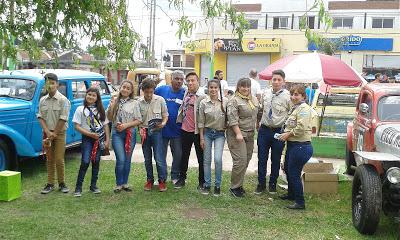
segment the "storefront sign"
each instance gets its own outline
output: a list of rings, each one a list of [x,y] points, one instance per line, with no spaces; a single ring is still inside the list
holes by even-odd
[[[391,38],[364,38],[360,36],[351,35],[349,36],[344,36],[340,38],[331,38],[331,42],[332,41],[338,42],[338,44],[341,44],[340,50],[347,51],[392,51],[393,49],[393,39]],[[308,49],[309,50],[317,50],[315,44],[309,44]]]
[[[271,52],[280,52],[281,39],[243,39],[240,45],[238,39],[221,39],[219,38],[214,40],[214,51],[235,53],[246,52],[266,53]],[[208,53],[211,51],[210,40],[201,40],[193,41],[187,44],[185,48],[185,52],[191,54],[204,53]]]

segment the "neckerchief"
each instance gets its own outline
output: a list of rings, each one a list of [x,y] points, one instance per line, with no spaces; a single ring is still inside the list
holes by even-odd
[[[272,89],[271,88],[272,94],[270,108],[268,115],[268,118],[271,119],[272,119],[272,102],[274,98],[275,97],[279,96],[283,91],[283,89],[280,90],[275,93],[274,94]]]
[[[95,105],[92,105],[87,107],[89,111],[89,115],[87,118],[91,132],[93,132],[99,135],[99,139],[96,140],[93,145],[90,157],[90,160],[95,164],[98,147],[99,148],[100,146],[100,150],[105,150],[105,136],[104,125],[99,120],[97,115],[98,115],[97,109]],[[96,109],[97,114],[93,114]]]
[[[249,98],[249,96],[245,96],[241,94],[238,92],[236,92],[235,95],[243,99],[248,101],[248,104],[253,111],[255,108],[256,108],[253,102],[252,103],[252,99],[251,94]]]
[[[126,154],[129,155],[131,151],[131,147],[132,129],[130,128],[128,128],[125,130],[126,132],[125,144],[124,145]],[[122,114],[124,114],[123,110],[122,112],[123,105],[129,101],[131,99],[129,98],[125,99],[120,99],[119,103],[118,114],[117,112],[118,122],[122,123],[122,118],[123,120]]]

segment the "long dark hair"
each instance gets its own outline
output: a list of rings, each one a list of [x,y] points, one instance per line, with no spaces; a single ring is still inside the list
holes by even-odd
[[[251,80],[249,78],[245,77],[244,78],[240,78],[238,82],[237,81],[236,92],[238,92],[240,86],[241,87],[251,87]],[[251,97],[251,94],[250,95]]]
[[[109,119],[109,121],[113,121],[114,120],[119,108],[119,103],[121,96],[121,92],[119,91],[119,93],[116,100],[117,105],[116,103],[113,110],[112,108],[112,118],[114,119]],[[121,82],[120,88],[119,90],[121,90],[122,86],[126,83],[130,84],[131,88],[131,93],[128,97],[129,99],[133,99],[134,97],[134,87],[133,82],[128,80],[125,80]]]
[[[90,92],[92,92],[96,93],[97,98],[95,104],[97,111],[98,116],[99,114],[99,120],[103,122],[104,122],[106,117],[105,118],[105,113],[104,106],[103,106],[99,90],[97,87],[89,87],[91,88],[87,89],[83,105],[84,105],[84,109],[87,108],[89,108],[89,105],[86,99],[86,95]]]
[[[220,86],[220,81],[215,79],[211,79],[213,80],[209,80],[207,84],[207,90],[212,82],[213,83],[217,84],[217,86],[218,86],[221,99],[221,109],[223,112],[224,114],[225,112],[225,110],[223,106],[223,97],[224,97],[222,93],[221,84]]]

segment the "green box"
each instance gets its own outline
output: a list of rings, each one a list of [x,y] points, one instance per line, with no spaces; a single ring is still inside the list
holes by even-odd
[[[21,197],[22,192],[21,187],[21,174],[20,172],[8,171],[1,171],[0,174],[0,200],[3,201],[10,201],[18,198]]]

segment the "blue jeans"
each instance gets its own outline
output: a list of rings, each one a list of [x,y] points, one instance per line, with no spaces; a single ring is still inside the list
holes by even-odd
[[[166,159],[167,154],[168,144],[169,143],[171,149],[172,157],[173,157],[171,171],[171,180],[175,180],[179,179],[180,167],[180,163],[182,155],[182,147],[181,136],[173,138],[169,138],[163,137],[163,159]]]
[[[266,184],[267,162],[270,148],[271,150],[271,172],[269,182],[269,186],[275,186],[277,182],[279,176],[280,162],[281,157],[284,146],[284,142],[278,140],[274,138],[275,133],[281,133],[281,128],[272,129],[265,126],[261,125],[258,132],[257,142],[258,148],[258,183],[263,186],[267,185]]]
[[[95,140],[91,138],[84,135],[82,135],[82,141],[81,150],[82,156],[81,163],[77,179],[76,185],[76,189],[78,189],[82,190],[82,186],[84,179],[86,173],[91,161],[90,158],[91,153]],[[98,176],[100,161],[101,150],[98,148],[95,159],[95,161],[92,165],[92,170],[91,183],[90,187],[96,187]]]
[[[285,160],[287,168],[288,190],[288,196],[295,199],[295,202],[301,205],[305,204],[303,191],[303,187],[301,177],[301,173],[304,166],[313,154],[313,149],[311,143],[288,142],[288,140],[287,145],[286,157]]]
[[[163,154],[163,140],[161,131],[156,131],[147,136],[142,146],[142,149],[145,161],[145,165],[147,176],[147,180],[154,181],[153,171],[152,158],[154,152],[154,158],[156,162],[157,171],[158,175],[158,181],[165,181],[167,178],[167,168],[166,159]]]
[[[221,187],[222,165],[222,157],[225,140],[225,131],[218,131],[208,128],[204,128],[204,139],[205,143],[204,154],[204,164],[203,162],[204,170],[204,177],[205,181],[204,186],[209,188],[211,185],[211,173],[212,151],[212,144],[214,141],[214,153],[215,175],[215,187]]]
[[[115,169],[116,181],[116,186],[121,186],[128,183],[128,179],[130,171],[131,165],[131,159],[132,155],[136,142],[136,128],[131,130],[132,131],[131,144],[131,151],[128,153],[126,153],[125,148],[126,131],[119,132],[118,133],[114,127],[112,130],[112,144],[116,157],[116,165]]]

